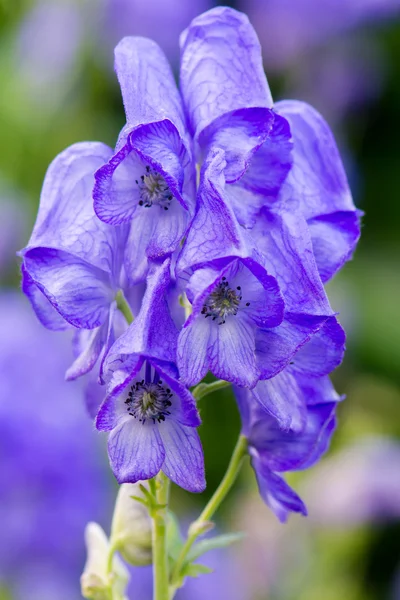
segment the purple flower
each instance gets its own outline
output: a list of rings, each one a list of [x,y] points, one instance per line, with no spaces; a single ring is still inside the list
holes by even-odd
[[[82,334],[78,344],[80,352],[74,364],[68,372],[68,377],[72,379],[89,371],[95,364],[104,347],[109,346],[113,338],[113,316],[115,309],[115,295],[124,282],[121,270],[122,254],[127,232],[125,228],[114,228],[99,221],[93,211],[91,192],[94,171],[112,153],[104,144],[87,142],[73,145],[58,156],[50,166],[44,181],[36,224],[27,247],[21,251],[22,258],[23,290],[29,298],[40,321],[47,327],[54,330],[60,330],[72,327],[89,331]]]
[[[290,366],[275,377],[266,381],[260,381],[253,390],[235,389],[242,420],[242,433],[248,438],[249,450],[262,498],[278,517],[281,521],[285,521],[290,511],[306,514],[306,508],[301,500],[282,478],[279,473],[307,468],[317,462],[326,450],[335,427],[335,407],[340,398],[334,389],[327,374],[339,364],[342,358],[344,338],[343,331],[332,317],[317,334],[299,350]]]
[[[95,424],[99,430],[110,431],[108,446],[111,466],[119,483],[148,479],[154,476],[161,470],[178,485],[196,493],[205,488],[203,456],[201,445],[196,429],[200,422],[194,398],[180,381],[177,369],[174,365],[178,332],[170,315],[166,295],[170,281],[170,262],[168,258],[163,264],[154,266],[150,274],[140,313],[126,332],[120,336],[111,348],[104,364],[109,375],[108,388],[109,393],[99,410]]]
[[[275,327],[281,323],[283,316],[283,304],[276,281],[262,266],[252,259],[229,258],[209,263],[207,267],[196,270],[190,279],[186,291],[187,296],[192,305],[192,312],[179,336],[178,361],[181,378],[190,386],[202,379],[209,370],[217,377],[245,386],[253,387],[259,378],[255,349],[257,329],[261,327]]]
[[[236,393],[242,419],[242,432],[248,439],[248,446],[252,464],[257,480],[261,497],[281,521],[286,522],[289,512],[298,512],[307,516],[306,507],[300,498],[289,486],[279,473],[308,468],[314,464],[326,450],[335,427],[335,402],[327,402],[320,404],[311,405],[307,407],[305,425],[299,432],[282,430],[275,419],[268,414],[258,401],[253,398],[250,391],[237,388]],[[320,400],[324,402],[325,398],[321,396]]]
[[[65,383],[64,372],[71,357],[64,335],[46,331],[35,319],[23,297],[13,292],[3,293],[0,297],[0,322],[2,334],[0,341],[0,421],[2,432],[0,447],[2,458],[0,490],[0,522],[2,541],[0,552],[0,587],[8,589],[16,600],[31,598],[74,600],[80,597],[78,581],[84,559],[83,531],[88,520],[95,519],[102,523],[111,507],[112,493],[102,468],[101,450],[82,403],[82,387],[76,382]]]
[[[193,134],[198,154],[210,152],[210,148],[223,150],[226,163],[223,170],[225,180],[224,201],[229,204],[240,224],[251,230],[264,206],[276,212],[282,209],[294,211],[305,218],[309,227],[318,269],[323,281],[327,281],[351,256],[359,236],[359,215],[355,209],[339,154],[329,126],[316,111],[306,104],[295,101],[279,102],[274,107],[262,66],[260,46],[255,33],[246,16],[226,7],[218,7],[202,15],[193,21],[182,37],[181,87],[190,129]]]
[[[96,182],[93,193],[95,211],[100,219],[114,225],[133,221],[126,249],[126,272],[133,281],[144,279],[147,271],[147,259],[158,259],[172,253],[177,248],[189,225],[194,209],[195,170],[191,157],[191,142],[186,132],[184,115],[179,94],[170,68],[164,55],[158,46],[150,40],[139,38],[124,38],[115,49],[115,67],[120,84],[126,113],[127,123],[120,135],[115,154],[96,172]]]
[[[226,188],[223,172],[226,164],[223,151],[210,152],[202,174],[197,213],[188,234],[186,242],[177,260],[177,271],[192,307],[192,313],[181,332],[178,345],[178,363],[182,378],[190,384],[199,381],[209,369],[216,375],[240,385],[254,386],[257,380],[273,377],[287,365],[294,354],[333,315],[315,263],[309,229],[301,214],[285,211],[275,212],[262,209],[252,230],[245,230],[239,226],[230,204],[223,201]],[[282,293],[285,311],[277,293],[277,282]],[[234,270],[234,284],[226,272]],[[275,307],[271,302],[272,288],[275,299]]]
[[[128,380],[114,390],[106,399],[100,409],[96,421],[96,426],[99,430],[110,431],[108,442],[108,450],[112,469],[119,483],[132,482],[152,478],[161,470],[178,485],[192,492],[200,492],[205,488],[203,455],[201,445],[196,429],[200,422],[194,399],[185,387],[179,382],[176,369],[161,362],[146,360],[140,357]]]

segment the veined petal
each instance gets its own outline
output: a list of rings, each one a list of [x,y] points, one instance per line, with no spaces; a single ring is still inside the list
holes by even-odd
[[[275,110],[289,121],[293,138],[293,166],[283,187],[281,198],[290,210],[299,210],[307,220],[317,220],[312,229],[312,239],[317,263],[325,283],[351,256],[359,236],[359,217],[354,205],[341,159],[331,130],[319,113],[306,103],[295,101],[282,101],[275,105]],[[327,225],[330,229],[328,241],[326,238]],[[327,252],[328,244],[332,248]]]
[[[328,374],[334,370],[342,361],[345,349],[345,332],[338,322],[335,317],[330,317],[322,326],[311,338],[307,343],[302,346],[295,356],[293,361],[292,368],[293,372],[310,377],[320,377]]]
[[[80,329],[76,334],[80,338],[77,344],[79,347],[79,353],[77,357],[66,373],[66,379],[70,381],[75,379],[87,373],[93,368],[97,361],[103,348],[107,338],[108,322],[104,322],[101,326],[95,329],[87,330]]]
[[[307,517],[307,511],[306,507],[300,498],[289,485],[285,482],[283,478],[270,470],[258,457],[253,457],[252,463],[256,476],[261,497],[282,523],[286,522],[290,512],[297,512]]]
[[[264,464],[274,471],[284,471],[307,468],[317,460],[327,448],[333,430],[334,414],[336,403],[326,403],[318,405],[308,406],[306,423],[303,430],[299,432],[289,431],[283,431],[277,422],[269,417],[261,416],[258,423],[253,429],[249,442],[254,445],[262,458]]]
[[[104,364],[105,369],[109,371],[117,370],[121,371],[126,370],[128,376],[131,366],[131,358],[140,356],[150,358],[155,358],[161,361],[174,363],[176,358],[176,352],[178,332],[170,314],[166,295],[170,281],[170,260],[166,259],[162,264],[154,264],[148,278],[146,291],[142,301],[141,310],[131,325],[116,341],[110,349]]]
[[[168,420],[159,425],[159,433],[163,442],[165,451],[165,457],[162,469],[166,476],[179,486],[191,492],[202,492],[206,486],[204,468],[204,458],[201,443],[196,428],[184,426],[172,420]]]
[[[210,152],[202,170],[198,195],[198,201],[195,218],[192,223],[182,250],[178,258],[177,267],[177,272],[190,271],[190,267],[208,262],[213,259],[233,255],[239,256],[246,253],[245,241],[241,230],[230,207],[223,200],[224,195],[225,181],[223,172],[226,165],[224,152],[220,149]]]
[[[269,329],[258,329],[256,336],[256,350],[261,379],[268,379],[275,376],[286,367],[298,351],[326,321],[326,316],[301,315],[290,313],[286,313],[283,322],[277,327]]]
[[[123,38],[115,48],[115,69],[121,89],[128,126],[133,127],[137,125],[162,120],[166,118],[171,120],[183,136],[185,132],[183,110],[179,94],[172,71],[164,54],[159,46],[153,41],[146,38],[136,36]]]
[[[212,325],[209,320],[198,318],[182,329],[179,335],[177,353],[177,362],[181,379],[186,385],[191,386],[196,384],[202,380],[209,370],[207,356],[208,348],[215,343]]]
[[[254,389],[250,392],[254,397],[270,415],[274,417],[282,430],[301,431],[306,421],[306,402],[303,392],[296,379],[288,368],[276,376],[270,379],[258,382]]]
[[[235,319],[234,317],[229,319],[215,331],[215,343],[210,346],[207,351],[209,367],[212,373],[218,378],[223,379],[242,386],[254,387],[259,378],[259,374],[256,361],[255,348],[255,337],[254,326],[252,326],[244,319]]]
[[[322,215],[308,220],[315,258],[323,282],[328,282],[342,266],[346,262],[351,259],[356,245],[360,236],[360,219],[363,213],[360,211],[340,211],[326,215]]]
[[[336,391],[329,377],[329,376],[316,377],[311,378],[307,375],[303,375],[299,373],[296,373],[296,379],[306,399],[307,405],[321,404],[326,403],[335,403],[344,400],[345,396],[340,396]]]
[[[192,134],[197,138],[201,132],[216,119],[235,110],[255,107],[272,108],[272,99],[263,69],[260,45],[253,28],[244,14],[226,7],[217,7],[195,18],[181,36],[181,71],[180,76],[181,88]]]
[[[299,313],[329,316],[333,314],[315,262],[308,226],[302,215],[281,210],[278,214],[264,209],[258,217],[255,225],[251,232],[255,245],[264,258],[264,263],[269,273],[276,278],[284,298],[286,310]]]
[[[92,329],[98,327],[107,320],[111,303],[113,299],[113,292],[108,274],[100,269],[63,251],[46,248],[38,248],[26,251],[24,261],[31,278],[40,290],[63,317],[74,326],[79,328]]]
[[[164,446],[159,433],[158,428],[151,423],[142,423],[133,419],[128,419],[119,424],[117,427],[110,432],[108,442],[108,450],[111,467],[116,478],[119,483],[136,483],[137,481],[149,479],[155,476],[160,470],[165,458],[165,453]]]
[[[56,331],[61,331],[70,328],[71,326],[57,311],[48,299],[42,292],[33,280],[26,269],[26,268],[23,262],[21,266],[22,278],[22,290],[28,298],[37,317],[42,324],[49,329]]]
[[[95,171],[112,156],[112,150],[106,145],[96,142],[84,142],[70,146],[54,159],[46,174],[40,200],[39,210],[36,222],[29,244],[23,252],[39,247],[53,248],[67,252],[111,274],[117,273],[121,250],[126,232],[122,229],[117,230],[99,221],[93,210],[92,193]]]
[[[290,170],[292,163],[291,153],[292,149],[291,131],[288,122],[282,117],[274,113],[272,127],[264,141],[258,148],[254,148],[254,152],[251,157],[251,161],[242,178],[233,185],[225,186],[225,196],[229,201],[240,224],[248,228],[253,227],[256,222],[258,214],[263,206],[273,206],[277,199],[280,190]],[[236,145],[236,140],[230,138],[230,144]]]

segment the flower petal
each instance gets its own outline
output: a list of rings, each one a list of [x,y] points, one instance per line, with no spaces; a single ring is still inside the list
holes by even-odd
[[[196,384],[202,380],[208,371],[207,353],[209,346],[216,342],[213,337],[213,329],[210,321],[203,318],[197,318],[189,326],[183,327],[179,335],[177,353],[177,362],[181,379],[186,385],[191,386]]]
[[[162,469],[166,476],[179,486],[191,492],[202,492],[206,486],[204,468],[204,458],[201,443],[196,428],[183,426],[172,420],[167,420],[159,425],[159,431],[165,450],[165,457]]]
[[[216,330],[215,344],[210,345],[207,352],[210,371],[218,378],[226,380],[238,385],[243,386],[254,387],[259,378],[259,373],[256,362],[255,349],[255,341],[254,326],[250,325],[246,319],[235,319],[234,317],[229,319]],[[217,327],[214,323],[214,329]]]
[[[251,393],[254,397],[270,415],[274,417],[282,430],[301,431],[306,421],[306,401],[302,390],[295,378],[291,373],[289,369],[286,369],[274,377],[263,381],[259,381]]]
[[[28,298],[37,317],[42,324],[49,329],[56,331],[60,331],[65,330],[71,327],[54,307],[45,295],[40,290],[31,277],[26,269],[26,268],[23,262],[21,266],[22,278],[22,290]]]
[[[330,317],[323,325],[297,353],[293,361],[292,370],[296,373],[309,377],[320,377],[328,374],[336,368],[342,361],[345,348],[345,332],[338,322],[335,317]]]
[[[239,256],[246,253],[246,249],[243,234],[230,207],[223,200],[224,195],[225,181],[223,173],[225,166],[225,154],[220,149],[210,152],[202,169],[198,197],[198,203],[195,216],[188,233],[186,241],[178,259],[177,272],[190,271],[190,267],[204,263],[214,259],[231,255]]]
[[[89,329],[98,327],[107,320],[113,296],[109,275],[100,269],[63,251],[46,248],[39,248],[25,251],[24,263],[33,281],[51,303],[64,318],[75,327]]]
[[[260,45],[253,28],[244,14],[226,7],[217,7],[195,18],[181,36],[181,71],[180,76],[181,88],[188,116],[191,132],[196,139],[201,131],[221,115],[240,109],[254,107],[272,108],[272,99],[263,69]]]
[[[268,469],[259,458],[253,457],[252,463],[256,476],[261,497],[282,523],[286,522],[290,512],[297,512],[307,517],[307,509],[301,499],[280,476]]]
[[[108,442],[108,450],[111,467],[116,478],[119,483],[136,483],[137,481],[149,479],[155,476],[161,469],[165,456],[164,446],[157,427],[150,423],[143,424],[135,419],[131,418],[122,422],[114,429],[110,432]]]
[[[298,351],[326,321],[326,316],[302,315],[290,313],[286,313],[283,322],[277,327],[269,329],[258,329],[256,335],[256,350],[258,363],[261,374],[260,379],[268,379],[275,376],[286,367]]]
[[[174,123],[182,135],[185,131],[183,111],[179,94],[172,71],[162,50],[155,42],[147,38],[135,36],[123,38],[115,48],[115,69],[121,89],[128,125],[132,127],[140,124],[158,121],[168,118]]]
[[[100,327],[89,330],[78,330],[77,335],[80,339],[76,345],[79,346],[79,353],[77,357],[66,373],[66,379],[70,381],[75,379],[89,372],[93,368],[97,361],[103,348],[107,338],[108,326],[108,322],[104,322]]]
[[[263,256],[266,269],[276,278],[284,298],[286,310],[298,313],[329,316],[333,314],[315,262],[308,226],[301,214],[281,210],[278,214],[264,209],[258,218],[252,233],[255,245]]]
[[[112,155],[111,149],[106,145],[96,142],[85,142],[72,145],[55,158],[47,171],[41,195],[38,216],[29,244],[23,253],[33,248],[41,247],[52,248],[65,251],[111,274],[116,272],[126,232],[122,229],[117,230],[102,223],[96,216],[93,209],[92,192],[95,171]]]
[[[305,103],[296,101],[282,101],[275,105],[275,110],[289,121],[293,138],[293,165],[282,191],[281,198],[291,210],[299,210],[308,221],[317,220],[311,230],[315,256],[323,281],[326,282],[351,256],[359,237],[359,218],[353,203],[344,168],[332,133],[328,125],[317,111]],[[325,221],[328,225],[330,238],[326,239],[327,227],[320,227]],[[327,250],[328,246],[336,246],[333,252]]]
[[[167,299],[167,295],[170,282],[170,260],[166,259],[162,264],[154,264],[147,280],[147,288],[142,301],[142,305],[139,313],[128,329],[120,335],[109,351],[104,363],[104,369],[110,373],[117,369],[121,374],[125,370],[127,377],[131,369],[131,359],[139,356],[157,359],[161,361],[175,363],[178,332],[170,314]]]
[[[277,422],[259,411],[259,421],[252,431],[249,442],[254,446],[262,457],[263,463],[274,471],[283,471],[303,469],[316,462],[327,448],[331,436],[334,428],[334,413],[337,403],[325,403],[308,407],[306,426],[301,432],[284,431],[280,428]]]

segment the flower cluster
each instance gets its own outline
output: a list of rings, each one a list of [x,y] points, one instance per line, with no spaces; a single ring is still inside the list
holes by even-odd
[[[326,448],[334,427],[337,396],[327,375],[341,362],[345,338],[322,286],[350,259],[359,236],[359,215],[354,206],[338,150],[328,125],[310,105],[295,101],[273,102],[263,69],[259,41],[245,14],[220,6],[194,19],[181,36],[180,92],[164,55],[153,41],[138,37],[124,38],[115,49],[115,65],[127,118],[114,150],[99,142],[77,143],[57,156],[46,173],[36,225],[22,256],[23,289],[42,323],[52,329],[74,328],[76,359],[66,375],[70,380],[95,371],[107,394],[96,415],[96,428],[109,432],[109,453],[112,469],[119,482],[134,482],[154,477],[160,470],[184,489],[197,492],[205,488],[203,454],[197,431],[200,420],[190,387],[199,383],[208,372],[233,384],[262,497],[282,521],[289,511],[305,512],[305,506],[279,475],[283,472],[304,468],[316,462]]]

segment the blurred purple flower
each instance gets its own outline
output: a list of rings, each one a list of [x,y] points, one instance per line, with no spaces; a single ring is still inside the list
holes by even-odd
[[[260,38],[263,48],[264,59],[268,69],[280,69],[292,61],[296,61],[301,53],[316,45],[324,44],[331,38],[355,27],[369,22],[374,23],[400,13],[400,4],[398,0],[326,0],[322,2],[318,0],[240,0],[239,8],[246,11]]]
[[[10,193],[6,190],[0,189],[0,210],[2,216],[0,222],[0,277],[12,269],[13,265],[17,269],[17,262],[16,253],[24,237],[26,226],[26,216],[20,198]]]
[[[50,0],[42,0],[35,3],[25,15],[20,27],[16,42],[16,54],[15,58],[16,68],[28,91],[35,100],[41,103],[50,103],[59,97],[60,90],[64,89],[65,81],[70,75],[76,64],[79,49],[83,41],[84,31],[84,24],[82,18],[82,11],[76,3],[66,0],[54,2]]]
[[[10,292],[0,295],[0,419],[2,434],[0,443],[2,459],[0,494],[0,526],[2,541],[0,548],[0,583],[11,589],[17,600],[51,600],[56,597],[61,600],[73,600],[79,598],[79,577],[85,554],[83,536],[84,528],[88,520],[94,519],[103,522],[109,508],[109,491],[101,466],[101,453],[82,401],[82,388],[76,383],[64,382],[64,372],[70,358],[64,335],[48,332],[36,321],[24,299],[15,293]]]
[[[313,523],[346,527],[374,522],[400,518],[400,445],[397,441],[387,438],[371,437],[359,441],[345,448],[339,453],[326,460],[314,470],[306,482],[305,491]]]
[[[103,28],[110,43],[110,47],[114,47],[122,37],[136,35],[150,38],[157,42],[173,64],[177,64],[179,57],[179,35],[194,17],[212,7],[214,2],[210,0],[105,0],[105,11]]]

